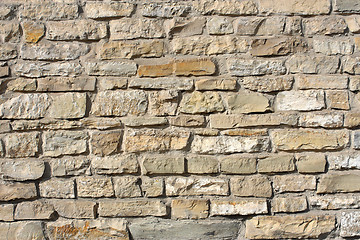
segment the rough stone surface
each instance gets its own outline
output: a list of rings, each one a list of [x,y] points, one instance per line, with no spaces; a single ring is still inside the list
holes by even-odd
[[[36,156],[39,150],[39,134],[37,133],[20,133],[18,134],[12,134],[7,136],[4,140],[5,144],[6,156],[15,158],[18,157],[31,157]]]
[[[0,169],[2,174],[2,178],[8,180],[24,181],[29,180],[35,180],[40,178],[43,176],[45,169],[45,165],[43,161],[39,160],[5,160],[0,163]]]
[[[15,210],[14,217],[14,219],[18,220],[33,219],[51,219],[53,214],[55,213],[54,207],[50,204],[43,201],[36,201],[32,202],[25,202],[18,204]]]
[[[360,178],[360,176],[358,172],[341,172],[339,173],[331,173],[327,175],[320,178],[319,184],[317,189],[317,193],[326,193],[347,192],[356,192],[360,191],[360,186],[358,183],[358,178]]]
[[[175,156],[155,155],[144,156],[142,163],[143,169],[143,173],[148,175],[159,174],[180,174],[184,173],[185,165],[185,161],[184,157],[180,156]]]
[[[106,18],[119,17],[130,16],[134,9],[135,5],[130,3],[114,2],[109,3],[95,2],[87,2],[84,9],[84,12],[87,17],[93,19],[102,19]]]
[[[193,156],[188,156],[186,157],[187,161],[187,171],[192,174],[205,174],[218,173],[219,171],[219,165],[218,161],[216,157],[211,156],[191,155]]]
[[[110,28],[110,40],[132,39],[139,38],[160,38],[165,36],[163,25],[163,21],[155,19],[143,19],[145,20],[137,19],[131,19],[133,20],[125,19],[121,19],[117,20],[113,20],[109,22]]]
[[[307,201],[305,197],[282,198],[281,197],[277,198],[274,198],[272,201],[272,207],[273,211],[277,213],[284,212],[290,212],[292,213],[297,212],[301,212],[307,210]]]
[[[279,175],[273,177],[273,186],[275,191],[280,193],[285,192],[302,192],[306,190],[315,190],[316,186],[316,179],[314,176],[306,175]]]
[[[342,213],[341,220],[341,228],[340,235],[343,237],[350,237],[359,236],[359,229],[360,215],[359,211],[354,211],[356,212]]]
[[[110,155],[118,152],[120,147],[122,132],[120,131],[113,131],[109,132],[93,132],[91,135],[90,143],[91,153],[95,155],[101,156]]]
[[[32,199],[37,197],[37,192],[36,187],[34,183],[15,183],[3,181],[1,181],[0,184],[0,200],[3,201],[8,201],[20,199]]]
[[[255,176],[233,177],[230,180],[230,185],[231,191],[235,196],[248,197],[266,197],[268,198],[272,196],[272,188],[271,183],[267,177],[260,175],[253,175]]]
[[[140,187],[140,183],[139,178],[130,176],[125,176],[123,177],[113,178],[113,182],[114,186],[115,196],[119,198],[124,198],[141,197],[142,195]]]
[[[290,15],[294,14],[303,15],[311,15],[328,14],[330,11],[330,2],[326,0],[319,0],[321,1],[314,0],[302,1],[294,0],[288,1],[280,0],[282,1],[268,0],[260,0],[259,4],[260,6],[260,11],[266,13],[277,13]]]
[[[265,77],[245,77],[240,80],[241,81],[241,85],[247,89],[254,91],[261,92],[270,92],[283,91],[290,90],[292,86],[294,81],[292,77],[286,76],[281,76],[271,77],[267,76]]]
[[[220,159],[220,169],[222,173],[229,174],[251,174],[256,172],[256,166],[257,162],[255,158],[249,158],[243,157],[240,155],[234,155],[230,156],[227,156]]]
[[[52,103],[48,110],[48,114],[49,116],[54,118],[69,119],[75,119],[84,117],[86,112],[87,97],[85,93],[65,93],[63,94],[59,94],[53,95],[52,99]]]
[[[88,75],[95,76],[132,76],[136,74],[136,72],[137,68],[135,63],[122,61],[112,61],[108,60],[110,61],[92,62],[90,61],[85,63],[85,69]]]
[[[180,111],[184,113],[194,114],[203,113],[216,112],[220,112],[224,110],[224,105],[221,97],[218,93],[208,92],[201,92],[197,91],[190,94],[185,94],[180,104]]]
[[[229,94],[227,98],[227,104],[229,111],[232,114],[247,113],[252,113],[265,112],[271,110],[269,99],[263,95],[258,93],[248,92],[243,91],[245,92],[239,92],[235,94]]]
[[[339,68],[339,58],[335,56],[329,56],[315,55],[311,56],[303,55],[292,55],[294,56],[290,57],[287,63],[289,68],[290,73],[316,74],[332,74],[337,73],[337,72]]]
[[[67,131],[56,131],[52,132],[45,132],[43,137],[43,150],[45,156],[55,156],[80,154],[86,152],[88,148],[87,145],[87,141],[88,137],[86,133],[81,131],[65,132]]]
[[[261,60],[255,59],[257,60],[251,59],[230,59],[228,63],[229,71],[231,75],[238,76],[256,76],[268,74],[272,74],[276,75],[285,74],[286,70],[286,68],[284,65],[283,61],[279,60]]]
[[[265,158],[258,161],[258,172],[261,173],[274,173],[287,172],[291,172],[295,170],[294,158],[293,155],[279,155],[275,156],[270,156]]]
[[[200,219],[205,218],[208,216],[209,212],[209,204],[207,200],[202,200],[182,199],[174,199],[176,200],[172,200],[171,204],[172,210],[172,218],[179,219]]]
[[[221,216],[236,215],[240,215],[244,216],[245,215],[266,214],[268,211],[267,207],[267,203],[265,199],[248,199],[240,200],[235,199],[231,200],[211,200],[211,206],[210,213],[211,211],[211,216],[215,216],[217,215]]]
[[[71,179],[54,178],[40,183],[39,186],[40,192],[40,196],[47,198],[75,198],[75,188],[74,181]]]
[[[96,177],[79,177],[76,182],[77,184],[77,192],[79,197],[91,197],[95,198],[104,197],[110,197],[114,196],[114,191],[113,184],[110,178]]]
[[[324,155],[322,154],[311,154],[307,155],[297,156],[296,166],[299,173],[320,173],[325,172],[327,162]]]
[[[101,157],[97,157],[93,158],[91,162],[91,166],[93,170],[96,174],[126,174],[137,173],[139,168],[139,164],[135,155],[129,154],[125,154],[127,155],[117,155]]]
[[[125,200],[123,201],[103,201],[99,202],[99,215],[105,217],[116,217],[137,216],[162,216],[166,215],[166,205],[159,200]]]
[[[48,201],[53,205],[55,210],[59,216],[67,218],[86,219],[91,218],[95,218],[95,211],[96,203],[92,201],[82,200],[50,200],[52,201]]]

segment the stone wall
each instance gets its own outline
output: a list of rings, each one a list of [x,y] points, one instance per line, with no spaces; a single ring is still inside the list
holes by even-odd
[[[1,0],[0,5],[0,217],[0,239],[12,240],[65,239],[152,239],[156,240],[221,239],[358,239],[360,232],[360,37],[360,6],[359,0],[233,0],[163,1],[19,0]]]

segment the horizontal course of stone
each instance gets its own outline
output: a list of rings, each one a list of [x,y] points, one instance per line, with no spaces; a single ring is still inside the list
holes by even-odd
[[[98,0],[0,0],[0,239],[12,240],[57,239],[187,240],[192,239],[358,239],[360,234],[360,3],[356,0],[198,0],[194,1]]]

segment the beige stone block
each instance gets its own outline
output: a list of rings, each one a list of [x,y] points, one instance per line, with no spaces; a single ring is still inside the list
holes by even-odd
[[[118,200],[114,201],[99,201],[99,216],[104,217],[114,217],[149,216],[165,216],[167,213],[165,204],[159,200],[121,200],[123,201]]]
[[[55,212],[54,206],[51,204],[41,200],[37,201],[29,202],[24,202],[17,204],[14,215],[14,219],[19,220],[34,219],[41,220],[45,220],[50,219],[54,216]]]
[[[92,132],[90,140],[90,145],[91,153],[95,155],[102,156],[110,155],[116,153],[120,150],[121,142],[122,131],[109,131],[105,132],[101,131],[102,132]]]
[[[273,186],[275,191],[280,193],[285,192],[303,192],[306,190],[315,190],[316,188],[316,179],[314,176],[306,175],[279,175],[272,178],[273,182]]]
[[[272,200],[272,204],[271,204],[273,212],[278,213],[284,212],[285,213],[290,213],[301,212],[307,210],[307,201],[305,197],[277,197]]]
[[[291,172],[295,170],[294,157],[293,155],[277,155],[275,156],[269,156],[258,160],[258,168],[257,168],[259,173],[266,173],[270,174],[286,172]]]
[[[207,200],[184,199],[183,199],[173,199],[171,203],[171,212],[172,218],[179,219],[200,219],[207,218],[209,213],[209,201]]]
[[[261,175],[254,175],[252,176],[236,177],[232,177],[230,180],[230,185],[232,194],[236,196],[248,197],[252,196],[253,197],[265,197],[270,198],[272,195],[272,188],[270,180],[265,176]]]
[[[256,173],[256,162],[257,164],[256,158],[244,157],[240,155],[231,155],[229,156],[225,156],[220,159],[220,168],[222,173],[229,174],[249,174]]]
[[[210,216],[227,216],[240,215],[242,216],[260,214],[264,214],[268,213],[267,201],[264,199],[233,199],[229,200],[211,200],[211,206],[210,210],[211,212]]]
[[[219,171],[219,161],[218,163],[217,157],[200,155],[191,155],[186,157],[187,161],[187,169],[188,173],[193,174],[211,174],[218,173]]]
[[[317,191],[317,193],[328,193],[349,192],[356,192],[360,191],[360,185],[359,183],[360,175],[357,171],[353,172],[341,172],[329,173],[325,175],[321,176],[318,186]]]
[[[114,195],[114,191],[113,184],[110,178],[96,177],[98,176],[86,177],[81,177],[77,178],[76,182],[77,184],[77,192],[79,197],[89,197],[93,198],[106,197],[113,197]]]
[[[52,178],[48,180],[43,182],[40,182],[39,186],[40,194],[41,197],[50,198],[75,198],[75,187],[74,180],[72,179],[56,178]]]
[[[175,155],[145,155],[144,157],[143,155],[142,165],[142,169],[143,173],[147,175],[166,174],[180,174],[184,173],[185,169],[185,160],[183,156]]]

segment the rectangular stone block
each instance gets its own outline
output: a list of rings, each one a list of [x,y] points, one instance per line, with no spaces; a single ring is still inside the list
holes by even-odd
[[[90,150],[92,154],[99,156],[104,156],[113,154],[119,152],[121,144],[122,131],[109,131],[103,132],[105,131],[93,132],[91,133],[90,146]]]
[[[279,14],[294,15],[292,14],[301,15],[313,15],[328,14],[330,11],[330,0],[308,0],[302,1],[292,0],[288,1],[284,0],[279,1],[273,0],[260,0],[259,5],[260,5],[259,10],[264,13],[271,14],[269,13],[275,14]]]
[[[173,199],[171,203],[171,214],[172,218],[179,219],[200,219],[207,218],[209,213],[209,202],[210,201],[201,199],[202,200],[192,199]]]
[[[15,205],[11,204],[1,204],[0,207],[0,220],[3,221],[14,221],[14,211]]]
[[[355,169],[360,169],[360,155],[356,154],[358,153],[356,152],[352,153],[334,154],[331,154],[327,155],[327,160],[329,165],[329,169],[332,170],[336,170]]]
[[[51,105],[48,110],[48,116],[53,118],[68,119],[76,119],[84,117],[86,113],[87,103],[87,97],[86,93],[64,93],[62,94],[55,94],[51,96],[52,100]]]
[[[350,109],[349,94],[347,90],[329,90],[327,91],[326,92],[326,98],[328,107],[332,109],[348,110]]]
[[[127,154],[123,155],[116,155],[101,157],[96,157],[91,160],[91,166],[93,170],[96,174],[126,174],[137,173],[139,169],[139,164],[135,155],[131,154]]]
[[[175,115],[177,110],[178,104],[179,95],[179,91],[172,89],[173,90],[154,91],[150,92],[149,97],[149,108],[148,110],[149,114],[157,116],[164,116]]]
[[[120,19],[118,20],[113,20],[109,22],[110,28],[110,40],[134,39],[139,38],[160,38],[165,37],[165,34],[163,26],[163,20],[155,19]]]
[[[185,160],[183,156],[179,155],[145,155],[147,156],[143,156],[142,165],[142,172],[147,175],[166,174],[180,174],[184,173],[185,169]]]
[[[41,160],[33,159],[29,160],[27,159],[25,160],[4,160],[0,162],[0,169],[1,175],[4,180],[11,180],[20,181],[35,180],[40,178],[43,176],[45,169],[45,165],[43,161]]]
[[[220,94],[216,92],[205,92],[195,91],[191,93],[185,93],[182,98],[181,103],[180,101],[179,111],[183,113],[193,114],[206,113],[217,112],[221,112],[225,110],[223,100]]]
[[[346,31],[347,27],[347,25],[344,19],[344,18],[336,16],[326,16],[322,17],[318,16],[319,17],[309,18],[305,19],[302,21],[303,31],[305,35],[325,35],[342,34]]]
[[[9,60],[17,57],[18,54],[16,45],[12,44],[2,44],[2,46],[0,46],[0,60],[4,61],[5,60]]]
[[[43,182],[40,182],[39,187],[40,192],[40,196],[46,198],[67,198],[65,199],[71,198],[75,198],[75,186],[74,181],[73,179],[59,178],[52,178],[48,180]]]
[[[52,156],[54,157],[64,155],[73,155],[80,154],[86,152],[88,148],[87,143],[88,136],[86,132],[80,131],[55,131],[51,132],[44,132],[43,137],[43,154],[46,156]]]
[[[313,127],[334,128],[339,128],[343,126],[344,117],[342,113],[336,112],[308,112],[310,113],[306,113],[300,114],[299,119],[299,124],[297,125],[304,127]]]
[[[26,202],[22,202],[18,204],[17,205],[14,214],[14,219],[19,220],[33,219],[40,220],[45,220],[50,219],[54,216],[55,212],[54,206],[51,204],[44,201],[38,200],[40,201]]]
[[[32,157],[36,156],[39,151],[39,133],[34,132],[32,133],[21,133],[13,134],[6,136],[4,140],[5,144],[6,156],[9,157],[13,158],[24,157]]]
[[[226,99],[228,108],[228,110],[230,114],[253,113],[260,113],[270,111],[272,110],[272,107],[269,98],[264,95],[263,94],[249,91],[248,91],[241,90],[236,93],[230,93],[228,94]]]
[[[307,210],[307,202],[306,197],[277,197],[272,200],[272,211],[276,213],[287,213],[292,212],[290,213],[301,212]]]
[[[45,92],[52,92],[73,91],[94,91],[95,89],[95,85],[96,81],[95,77],[78,77],[74,78],[60,77],[56,78],[52,77],[51,78],[47,77],[45,78],[37,78],[37,86],[36,91]]]
[[[240,80],[240,85],[247,89],[254,91],[261,92],[274,92],[279,91],[290,90],[293,84],[294,80],[292,76],[266,76],[262,77],[245,77],[241,79]]]
[[[274,102],[275,110],[280,111],[305,111],[320,110],[325,108],[325,96],[324,91],[318,90],[309,90],[305,91],[287,91],[278,93]]]
[[[329,173],[325,175],[323,175],[320,179],[317,190],[317,193],[328,193],[349,192],[359,192],[360,190],[360,176],[359,172],[355,171],[350,171],[352,172],[341,172]]]
[[[211,216],[227,216],[240,215],[242,216],[260,214],[264,214],[268,213],[268,210],[267,203],[266,199],[232,199],[228,200],[211,200],[211,209],[210,207]]]
[[[33,199],[37,197],[37,192],[36,188],[35,183],[20,183],[5,181],[0,181],[0,200],[3,201],[8,201],[20,199]]]
[[[21,18],[27,18],[35,20],[57,20],[74,19],[78,17],[79,13],[79,7],[77,4],[73,4],[64,2],[55,2],[51,1],[47,2],[44,2],[40,4],[35,2],[30,2],[21,7],[20,14]]]
[[[220,171],[225,174],[249,174],[256,173],[256,162],[257,164],[256,158],[246,157],[244,157],[240,155],[231,155],[229,156],[225,156],[220,159]]]
[[[55,76],[72,77],[80,75],[83,71],[83,67],[77,62],[40,62],[26,61],[22,61],[24,62],[19,62],[15,65],[14,69],[14,73],[18,76],[29,77],[38,77]]]
[[[140,186],[141,181],[138,177],[132,176],[123,176],[121,177],[116,177],[112,178],[113,184],[114,185],[115,197],[120,198],[126,198],[141,197],[142,195],[142,190]]]
[[[327,162],[324,154],[319,153],[317,154],[313,154],[296,156],[297,159],[296,164],[297,169],[299,173],[321,173],[325,172]]]
[[[196,155],[191,155],[186,157],[187,161],[187,172],[193,174],[211,174],[218,173],[219,171],[219,163],[217,159],[217,157],[210,156]]]
[[[165,18],[180,17],[184,17],[188,15],[191,10],[191,4],[189,5],[183,4],[182,2],[176,3],[162,3],[164,2],[159,3],[153,2],[155,3],[148,3],[142,4],[141,9],[141,13],[143,16],[150,17],[160,17]]]
[[[131,15],[134,10],[135,6],[134,4],[122,2],[111,2],[107,3],[101,2],[86,2],[86,4],[84,8],[84,12],[87,18],[96,19],[100,19],[118,17],[127,17]]]
[[[306,75],[302,75],[298,77],[296,77],[297,84],[299,89],[347,89],[348,85],[348,77],[339,75],[339,76],[330,75],[322,76]]]
[[[316,180],[315,176],[305,175],[279,175],[272,178],[273,182],[273,186],[275,191],[280,193],[285,192],[302,192],[306,190],[315,190],[316,188]]]
[[[213,78],[208,78],[204,79],[200,79],[195,82],[195,89],[198,90],[235,90],[237,85],[237,83],[236,79],[234,79],[228,78],[230,79],[224,78],[220,78],[222,79],[217,78],[211,79]]]
[[[188,76],[192,75],[194,76],[211,75],[215,73],[216,67],[213,61],[205,58],[206,59],[199,59],[179,60],[174,62],[174,71],[175,75],[180,76]]]
[[[315,38],[313,41],[313,46],[314,50],[316,53],[320,53],[328,55],[335,55],[339,54],[344,55],[349,55],[353,53],[354,49],[354,44],[350,41],[347,39],[335,39],[337,40],[329,39]]]
[[[163,195],[164,191],[164,182],[163,178],[146,177],[142,177],[141,180],[141,186],[142,192],[145,197],[158,197]]]
[[[234,76],[254,76],[265,75],[269,74],[280,75],[285,74],[286,70],[286,68],[283,61],[281,60],[273,60],[251,59],[229,59],[228,61],[228,65],[229,73]]]
[[[340,61],[339,57],[333,56],[329,56],[315,55],[311,56],[305,55],[294,55],[288,59],[287,62],[288,67],[290,72],[292,73],[315,74],[334,74],[338,72]]]
[[[167,213],[165,204],[159,200],[127,200],[121,201],[99,201],[99,216],[104,217],[115,217],[150,216],[165,216]]]
[[[67,157],[52,159],[49,162],[50,167],[52,176],[58,176],[56,177],[67,176],[71,176],[85,174],[85,173],[88,169],[90,164],[90,160],[86,157],[81,156],[77,157],[68,157],[67,155]]]
[[[247,15],[253,15],[258,13],[257,5],[256,5],[254,1],[243,1],[239,2],[235,1],[219,1],[215,2],[208,0],[202,0],[194,3],[194,8],[199,12],[202,14],[207,15],[228,15],[232,16]]]
[[[7,42],[15,43],[19,42],[20,32],[20,26],[18,23],[14,23],[9,21],[0,21],[0,40],[2,43]]]
[[[235,196],[248,197],[265,197],[270,198],[272,195],[272,188],[270,180],[265,176],[261,175],[252,175],[254,176],[234,177],[230,178],[230,183],[231,193],[235,195]]]
[[[270,135],[272,139],[272,142],[276,149],[285,151],[302,150],[329,150],[342,149],[348,145],[349,141],[349,135],[348,131],[344,130],[316,130],[294,129],[281,129],[271,131]]]
[[[113,61],[107,60],[109,61],[91,62],[85,62],[84,64],[86,73],[91,76],[117,76],[128,77],[136,75],[137,69],[137,65],[133,62],[117,61]]]
[[[269,156],[262,159],[260,158],[258,161],[258,172],[261,173],[266,173],[271,174],[276,173],[287,172],[291,172],[295,170],[294,157],[293,155],[276,155],[274,156]]]
[[[324,210],[328,210],[349,209],[356,209],[360,207],[359,196],[349,196],[348,194],[344,195],[340,194],[335,194],[337,195],[327,195],[319,196],[317,195],[308,197],[309,203],[309,204],[312,208]]]
[[[114,196],[114,192],[113,183],[112,184],[111,178],[107,178],[94,176],[84,176],[86,177],[81,177],[77,178],[76,182],[77,184],[77,192],[79,197],[95,198],[104,197],[112,197]]]
[[[95,218],[95,211],[96,203],[92,201],[82,200],[51,200],[47,202],[49,202],[53,205],[55,210],[59,216],[66,218],[87,219]]]
[[[336,0],[334,4],[334,9],[336,12],[349,13],[359,13],[360,11],[360,3],[356,1],[348,0]]]
[[[170,117],[166,118],[169,120],[170,125],[182,127],[191,127],[200,126],[204,125],[205,121],[205,117],[200,115],[177,115],[179,116]]]
[[[136,78],[129,81],[129,87],[133,88],[148,89],[167,89],[188,90],[192,90],[194,84],[192,79],[186,79],[166,78]]]

